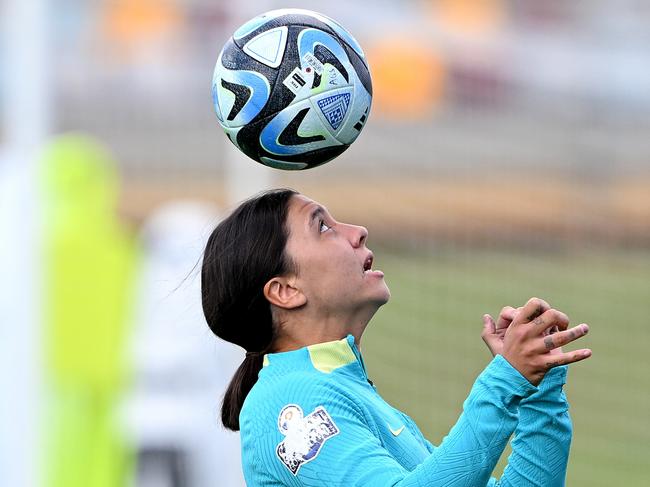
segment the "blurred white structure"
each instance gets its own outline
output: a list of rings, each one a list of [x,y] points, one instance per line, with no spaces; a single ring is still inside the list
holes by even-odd
[[[142,230],[144,252],[131,353],[134,367],[133,389],[124,406],[125,427],[138,453],[138,464],[135,482],[138,487],[193,486],[244,486],[241,470],[239,436],[223,429],[220,422],[220,402],[226,386],[243,357],[242,350],[217,338],[210,331],[202,314],[200,288],[200,259],[208,237],[218,220],[215,209],[200,203],[187,201],[166,204],[146,221]]]
[[[3,395],[0,401],[0,468],[2,485],[34,487],[39,483],[40,467],[39,416],[42,397],[42,381],[40,347],[41,341],[39,241],[39,196],[35,176],[36,156],[50,130],[51,80],[49,65],[49,20],[47,0],[9,0],[0,3],[0,119],[0,369],[0,389]]]

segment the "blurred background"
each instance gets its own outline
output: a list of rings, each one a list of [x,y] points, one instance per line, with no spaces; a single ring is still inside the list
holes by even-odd
[[[497,314],[503,305],[519,306],[535,294],[592,328],[585,345],[595,350],[591,360],[571,367],[567,387],[575,427],[567,486],[649,485],[650,429],[650,331],[650,2],[638,0],[543,1],[527,0],[346,0],[283,2],[272,0],[5,0],[1,5],[0,106],[0,484],[10,486],[242,486],[237,435],[225,433],[217,421],[221,393],[243,353],[211,336],[201,314],[197,264],[210,229],[240,200],[268,186],[290,186],[325,204],[338,220],[367,225],[378,268],[384,270],[394,298],[377,315],[364,338],[364,354],[371,377],[386,400],[413,416],[431,442],[439,443],[458,416],[471,383],[490,358],[479,337],[482,313]],[[366,52],[373,77],[374,97],[370,118],[357,142],[334,162],[303,173],[271,171],[245,158],[226,140],[214,116],[210,93],[212,72],[220,48],[237,26],[263,11],[285,7],[311,8],[337,20],[354,34]]]

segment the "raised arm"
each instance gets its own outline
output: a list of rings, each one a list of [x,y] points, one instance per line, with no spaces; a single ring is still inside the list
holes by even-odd
[[[553,369],[545,376],[536,393],[527,398],[520,403],[520,418],[512,442],[512,453],[509,457],[507,466],[499,482],[495,484],[501,487],[519,487],[523,486],[548,487],[564,487],[569,453],[572,437],[572,425],[568,410],[568,405],[562,387],[566,380],[567,366],[562,366]]]
[[[492,485],[503,487],[519,486],[544,487],[560,487],[564,485],[569,452],[572,436],[572,426],[568,411],[568,404],[562,388],[566,381],[567,366],[557,366],[548,372],[540,384],[537,392],[520,402],[520,417],[512,443],[513,451],[508,460],[508,464],[500,481],[492,480]],[[545,361],[555,364],[567,356],[562,351],[561,346],[582,336],[588,332],[588,326],[584,324],[568,330],[568,318],[563,314],[550,309],[547,303],[542,301],[534,317],[528,316],[535,327],[549,326],[541,332],[540,337],[547,351]],[[503,309],[496,323],[487,315],[483,338],[493,353],[501,353],[503,337],[518,311],[508,307]],[[582,355],[586,357],[590,355],[590,351],[583,350],[573,353],[573,357]]]

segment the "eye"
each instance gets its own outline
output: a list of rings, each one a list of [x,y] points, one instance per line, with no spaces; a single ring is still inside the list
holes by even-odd
[[[323,221],[325,220],[320,220],[319,223],[319,232],[322,233],[326,232],[328,230],[332,228]]]

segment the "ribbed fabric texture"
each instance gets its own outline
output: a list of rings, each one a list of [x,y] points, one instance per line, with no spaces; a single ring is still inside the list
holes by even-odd
[[[411,418],[387,404],[368,381],[363,361],[351,335],[342,340],[282,353],[268,355],[258,381],[247,397],[240,416],[242,455],[245,479],[249,486],[393,486],[397,487],[428,486],[558,487],[563,486],[571,434],[566,399],[562,390],[567,368],[554,369],[536,389],[501,356],[497,356],[478,377],[466,401],[460,419],[437,448],[426,440]],[[513,431],[513,452],[501,480],[489,478]]]

